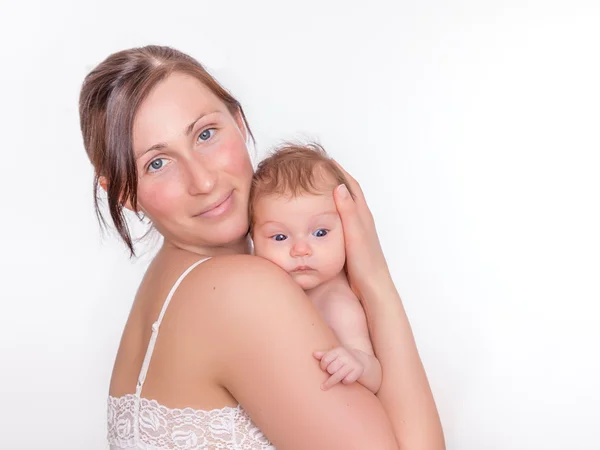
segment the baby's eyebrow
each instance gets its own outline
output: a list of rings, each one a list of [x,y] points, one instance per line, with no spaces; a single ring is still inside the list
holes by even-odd
[[[267,226],[272,226],[282,228],[286,228],[286,224],[272,220],[268,220],[264,221],[257,221],[254,226],[255,228]],[[310,220],[314,220],[320,218],[324,216],[331,216],[338,217],[339,215],[337,211],[327,211],[320,213],[316,214],[310,217]]]
[[[312,218],[316,218],[324,216],[333,215],[333,216],[337,216],[339,215],[337,211],[329,211],[327,212],[319,213],[313,216],[312,217]]]
[[[284,227],[284,225],[282,223],[274,221],[272,221],[268,220],[270,221],[257,222],[255,225],[255,227],[270,225],[280,227]]]

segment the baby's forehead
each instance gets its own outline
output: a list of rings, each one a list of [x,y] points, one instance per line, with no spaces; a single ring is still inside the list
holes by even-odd
[[[256,199],[255,215],[260,216],[266,219],[265,216],[276,217],[281,221],[290,221],[302,219],[318,218],[328,216],[336,217],[337,212],[333,198],[332,191],[301,192],[299,193],[288,192],[267,194]]]
[[[338,183],[336,175],[327,167],[322,164],[317,164],[313,169],[313,181],[318,188],[326,190],[332,190],[336,187]]]
[[[269,204],[278,203],[283,204],[302,202],[303,209],[314,210],[325,209],[329,208],[330,204],[335,204],[333,197],[333,188],[331,189],[316,189],[309,191],[302,190],[297,192],[287,191],[264,194],[257,198],[255,202],[263,202]]]

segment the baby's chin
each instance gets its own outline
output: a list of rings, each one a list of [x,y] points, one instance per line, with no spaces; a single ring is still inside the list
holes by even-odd
[[[300,273],[292,272],[290,274],[295,282],[304,290],[309,290],[315,288],[323,282],[319,277],[317,272],[307,273]]]

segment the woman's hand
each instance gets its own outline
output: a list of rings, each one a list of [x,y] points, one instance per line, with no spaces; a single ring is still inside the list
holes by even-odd
[[[336,206],[341,217],[345,238],[348,276],[352,287],[364,307],[375,354],[381,366],[381,385],[377,395],[391,422],[400,448],[419,450],[445,450],[445,445],[443,432],[437,410],[422,363],[415,344],[414,337],[400,298],[391,278],[378,238],[373,219],[358,183],[341,168],[355,197],[354,200],[343,187],[339,186],[334,191]]]
[[[386,262],[378,237],[373,217],[369,209],[360,186],[356,180],[351,176],[336,162],[336,164],[344,174],[354,196],[354,200],[344,185],[337,186],[334,192],[334,200],[342,221],[346,249],[348,278],[351,286],[359,298],[363,300],[362,293],[369,292],[372,283],[379,283],[391,279]]]

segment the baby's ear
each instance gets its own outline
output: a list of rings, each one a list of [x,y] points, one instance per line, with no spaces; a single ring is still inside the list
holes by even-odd
[[[98,182],[101,188],[106,192],[108,191],[108,185],[106,177],[102,176],[98,177]],[[137,210],[133,208],[129,199],[128,199],[124,202],[122,202],[122,206],[129,210],[133,212],[137,212]]]

